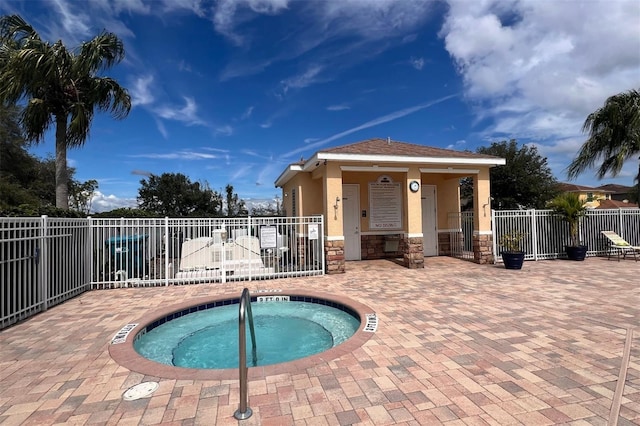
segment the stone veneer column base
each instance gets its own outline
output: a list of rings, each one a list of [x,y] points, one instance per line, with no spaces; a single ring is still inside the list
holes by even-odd
[[[423,237],[414,238],[410,238],[406,237],[403,237],[404,243],[404,249],[403,262],[404,266],[410,269],[415,269],[424,268]]]
[[[492,250],[492,234],[484,235],[479,235],[473,234],[473,242],[474,262],[476,263],[483,264],[494,263],[494,258]]]
[[[451,256],[452,252],[451,251],[451,241],[450,232],[438,232],[438,256]]]
[[[336,240],[330,241],[325,239],[324,245],[325,255],[325,270],[327,274],[337,274],[346,272],[345,271],[344,240]]]

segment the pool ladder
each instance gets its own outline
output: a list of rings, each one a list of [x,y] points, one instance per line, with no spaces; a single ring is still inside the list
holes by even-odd
[[[248,406],[248,369],[246,359],[246,317],[248,317],[251,337],[252,342],[253,366],[257,366],[257,360],[256,343],[253,317],[251,307],[251,298],[248,288],[244,288],[239,303],[239,376],[240,398],[239,407],[233,415],[238,420],[243,420],[251,417],[252,411]]]

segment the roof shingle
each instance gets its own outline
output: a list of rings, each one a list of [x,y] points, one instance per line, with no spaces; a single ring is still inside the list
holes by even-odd
[[[498,157],[465,151],[459,151],[439,148],[391,140],[387,140],[379,138],[375,138],[363,141],[318,151],[321,153],[349,154],[360,155],[372,155],[395,156],[454,158],[476,158],[497,159]]]

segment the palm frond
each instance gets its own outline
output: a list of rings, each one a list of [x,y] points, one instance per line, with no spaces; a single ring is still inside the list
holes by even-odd
[[[640,153],[640,93],[636,90],[629,91],[609,97],[603,106],[587,116],[582,128],[583,132],[588,133],[588,137],[575,158],[567,169],[568,177],[572,179],[601,162],[600,166],[597,170],[597,175],[600,179],[609,173],[617,175],[623,166],[625,161]]]

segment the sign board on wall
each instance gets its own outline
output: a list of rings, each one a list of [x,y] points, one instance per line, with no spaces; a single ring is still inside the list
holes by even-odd
[[[402,229],[402,188],[400,183],[386,182],[376,182],[374,183],[369,183],[369,192],[370,220],[369,227],[371,230],[392,229]]]
[[[309,240],[318,240],[319,236],[319,233],[318,224],[308,224],[308,236]]]
[[[260,249],[267,249],[271,248],[272,249],[277,247],[277,230],[276,226],[261,226],[260,229]]]

